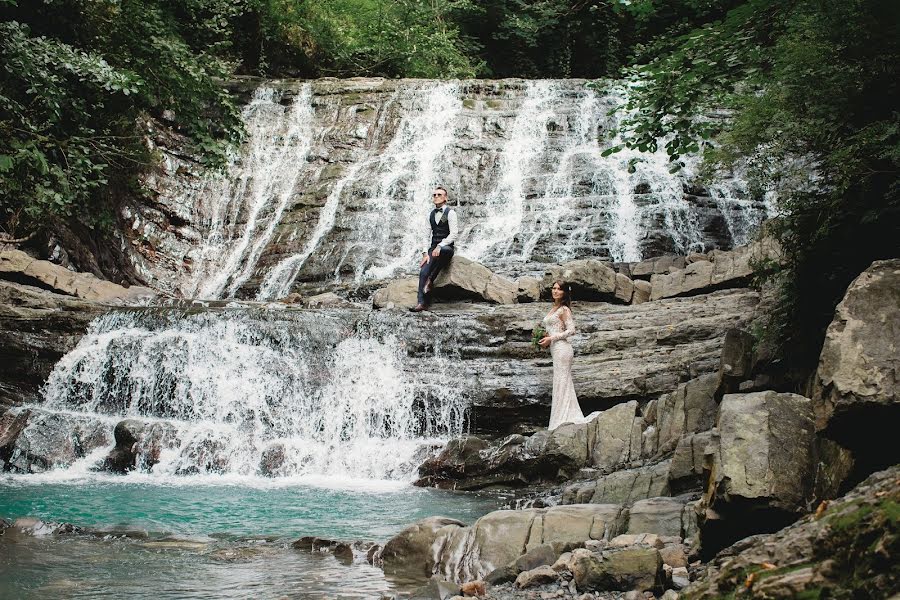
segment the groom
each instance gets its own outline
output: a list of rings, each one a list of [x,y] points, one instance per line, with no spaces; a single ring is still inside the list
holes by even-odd
[[[447,205],[448,196],[445,188],[437,185],[432,194],[432,199],[435,207],[431,212],[429,217],[430,229],[430,244],[428,250],[423,252],[420,264],[420,270],[417,305],[409,310],[415,312],[420,312],[428,308],[432,286],[439,273],[450,261],[454,253],[454,244],[458,231],[458,222],[456,212]]]

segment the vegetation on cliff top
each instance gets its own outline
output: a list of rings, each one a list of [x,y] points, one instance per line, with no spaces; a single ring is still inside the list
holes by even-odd
[[[783,299],[772,323],[785,353],[814,358],[822,332],[848,282],[874,259],[897,255],[898,197],[896,178],[900,153],[897,88],[900,5],[890,0],[337,0],[0,0],[0,231],[13,238],[71,221],[92,227],[113,222],[117,202],[127,194],[141,193],[135,176],[154,162],[142,141],[146,117],[167,118],[211,164],[221,164],[227,148],[241,138],[238,110],[219,82],[235,74],[306,77],[368,75],[424,77],[596,77],[626,75],[635,79],[628,145],[652,150],[664,138],[675,169],[686,152],[705,151],[710,172],[742,166],[760,190],[778,190],[783,216],[774,230],[787,252],[788,266],[779,272]]]

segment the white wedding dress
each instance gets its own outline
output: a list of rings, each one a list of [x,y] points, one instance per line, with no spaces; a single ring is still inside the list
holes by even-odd
[[[570,308],[563,306],[548,314],[543,320],[543,324],[551,340],[550,349],[553,361],[553,377],[552,402],[549,429],[552,430],[564,423],[584,421],[584,416],[580,408],[575,391],[572,376],[572,368],[574,353],[573,348],[568,338],[575,333],[574,322]]]

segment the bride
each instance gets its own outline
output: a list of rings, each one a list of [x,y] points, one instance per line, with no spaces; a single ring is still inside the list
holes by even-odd
[[[570,287],[562,281],[556,281],[552,287],[551,293],[554,305],[551,310],[543,320],[543,324],[548,334],[539,341],[539,345],[544,348],[550,347],[553,363],[553,378],[552,401],[549,429],[553,430],[563,423],[584,421],[584,416],[579,405],[575,391],[571,371],[574,353],[568,338],[575,333],[575,328],[570,303]]]

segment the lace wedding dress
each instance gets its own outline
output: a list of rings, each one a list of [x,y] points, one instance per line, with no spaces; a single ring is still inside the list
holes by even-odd
[[[551,340],[550,350],[553,361],[553,380],[551,413],[549,427],[551,431],[563,423],[584,421],[584,416],[579,405],[575,391],[571,372],[574,354],[573,347],[567,339],[576,332],[570,309],[563,306],[548,314],[543,320],[543,324]]]

